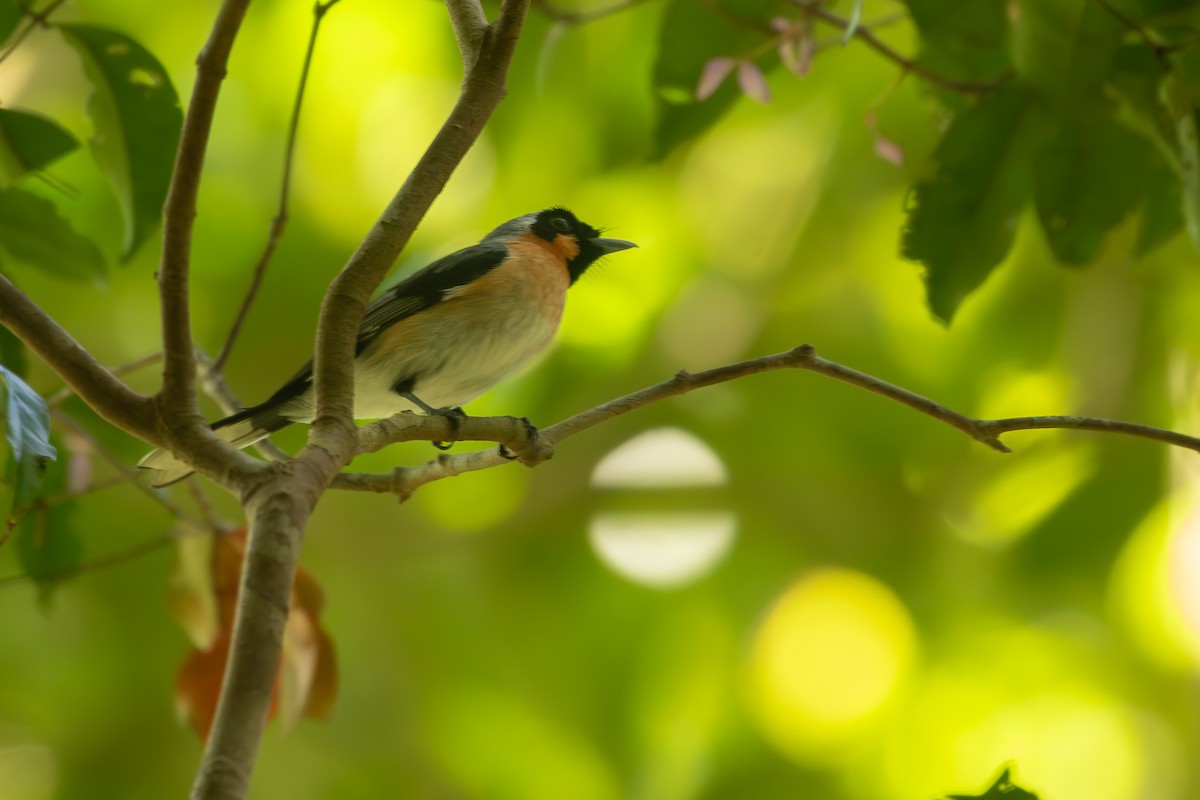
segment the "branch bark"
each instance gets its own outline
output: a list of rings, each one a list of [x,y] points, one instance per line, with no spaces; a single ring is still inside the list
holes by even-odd
[[[459,430],[463,439],[501,442],[513,451],[529,467],[551,458],[558,442],[640,407],[698,389],[779,369],[802,369],[844,382],[902,404],[957,429],[986,446],[1005,454],[1012,451],[998,438],[1001,434],[1021,430],[1054,429],[1084,430],[1135,436],[1200,452],[1200,438],[1147,425],[1112,420],[1070,416],[1032,416],[985,420],[969,417],[915,393],[875,377],[818,356],[813,346],[805,344],[788,351],[740,362],[697,373],[682,371],[662,382],[575,415],[540,431],[536,437],[522,439],[517,433],[523,421],[507,417],[467,418]],[[330,488],[394,494],[403,502],[422,486],[438,480],[509,463],[497,450],[483,450],[458,454],[441,453],[437,458],[415,467],[399,467],[388,473],[342,473],[333,480]],[[371,452],[394,442],[445,439],[451,432],[450,424],[441,418],[400,415],[361,428],[361,452]]]
[[[358,449],[358,431],[352,419],[354,346],[359,325],[370,297],[455,169],[475,141],[505,93],[505,80],[530,0],[503,0],[497,20],[489,26],[477,0],[446,0],[466,68],[460,99],[425,154],[327,291],[318,322],[314,369],[317,412],[307,445],[295,461],[268,465],[236,486],[251,526],[229,659],[214,723],[192,792],[193,800],[245,798],[270,702],[304,528],[319,497]],[[176,329],[176,345],[184,339]],[[193,361],[189,341],[187,360]]]
[[[182,131],[173,174],[164,209],[163,244],[158,276],[164,345],[164,383],[157,399],[162,417],[172,434],[188,435],[197,448],[218,441],[213,435],[197,436],[195,432],[207,429],[198,407],[195,382],[195,360],[190,327],[189,284],[191,245],[200,182],[217,100],[231,50],[250,0],[224,0],[209,38],[197,60],[197,77]]]
[[[138,438],[154,443],[159,441],[156,410],[152,400],[134,391],[101,364],[57,323],[4,276],[0,274],[0,321],[51,367],[64,381],[107,421]]]

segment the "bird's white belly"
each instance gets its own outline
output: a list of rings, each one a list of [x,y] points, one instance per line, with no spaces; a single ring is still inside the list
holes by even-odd
[[[399,364],[378,359],[359,359],[356,365],[355,417],[360,419],[381,418],[404,410],[415,411],[421,410],[394,391],[398,378],[410,373],[417,376],[411,392],[433,408],[458,407],[470,402],[521,368],[549,344],[557,327],[558,320],[520,312],[518,305],[514,313],[503,314],[476,325],[457,323],[438,325],[436,342],[420,348],[414,347],[409,358]]]

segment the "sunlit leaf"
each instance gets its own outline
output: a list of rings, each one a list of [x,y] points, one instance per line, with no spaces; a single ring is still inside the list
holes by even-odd
[[[0,108],[0,187],[7,187],[24,174],[41,168],[78,147],[78,141],[70,133],[48,118],[29,112]]]
[[[209,650],[216,640],[221,626],[217,594],[214,583],[214,537],[188,531],[179,537],[167,593],[167,606],[173,618],[199,650]]]
[[[7,257],[42,270],[59,277],[83,280],[96,278],[104,273],[104,260],[98,248],[88,239],[78,234],[50,201],[18,188],[0,190],[0,253]]]
[[[1012,23],[1015,65],[1019,74],[1058,112],[1073,112],[1103,102],[1101,87],[1110,70],[1125,31],[1122,25],[1109,11],[1093,0],[1016,0]]]
[[[1033,183],[1035,206],[1046,237],[1056,257],[1064,264],[1079,265],[1088,262],[1098,251],[1106,234],[1123,220],[1140,202],[1154,153],[1149,142],[1108,115],[1061,124],[1054,135],[1034,156]]]
[[[134,40],[123,34],[87,25],[61,25],[59,29],[80,54],[95,92],[88,108],[96,130],[91,143],[94,155],[116,190],[125,218],[124,258],[130,257],[160,223],[162,209],[171,175],[182,123],[182,115],[175,90],[159,61]]]
[[[7,525],[10,530],[29,508],[41,489],[48,463],[56,458],[56,452],[49,439],[49,413],[45,402],[40,395],[14,373],[0,364],[0,379],[3,383],[4,419],[5,438],[8,444],[8,454],[6,471],[13,494],[12,504],[7,514]]]
[[[985,96],[979,103],[956,116],[934,153],[935,171],[931,177],[916,184],[903,237],[903,255],[924,264],[928,302],[934,314],[948,323],[965,297],[977,288],[1006,256],[1013,241],[1018,220],[1029,194],[1028,162],[1031,147],[1029,99],[1024,91],[1014,86]]]

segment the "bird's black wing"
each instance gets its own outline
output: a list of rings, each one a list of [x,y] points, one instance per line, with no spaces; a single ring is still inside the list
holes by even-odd
[[[502,263],[508,254],[503,243],[484,242],[450,254],[430,264],[397,283],[369,305],[360,326],[356,348],[356,355],[362,352],[378,333],[404,319],[435,305],[452,291],[477,279]],[[242,420],[269,415],[281,404],[303,394],[312,383],[312,363],[311,359],[263,404],[236,413],[214,424],[215,428],[226,427]],[[280,416],[279,423],[288,424]]]
[[[461,250],[439,259],[399,282],[375,300],[368,306],[359,330],[356,354],[361,352],[379,332],[402,320],[438,303],[454,290],[472,282],[501,264],[507,256],[505,244],[484,242]]]

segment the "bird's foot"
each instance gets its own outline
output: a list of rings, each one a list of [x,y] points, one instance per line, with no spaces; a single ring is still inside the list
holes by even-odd
[[[536,442],[539,434],[537,429],[527,417],[521,417],[518,421],[524,424],[525,432],[525,445],[521,450],[527,450]],[[517,460],[520,456],[501,443],[498,447],[498,453],[500,457],[506,460]]]
[[[461,427],[462,421],[467,415],[461,407],[443,408],[431,409],[428,413],[432,415],[436,415],[444,417],[448,422],[452,430],[452,438],[449,442],[441,441],[432,441],[431,444],[437,449],[444,451],[449,450],[457,440]]]

